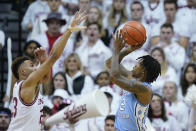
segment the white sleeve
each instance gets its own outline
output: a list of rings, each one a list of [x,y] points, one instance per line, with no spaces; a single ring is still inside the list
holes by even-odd
[[[180,111],[178,115],[178,119],[179,125],[180,126],[182,130],[186,130],[187,128],[189,116],[189,114],[187,106],[183,103],[181,103]]]
[[[153,27],[151,31],[151,38],[154,37],[161,35],[160,34],[161,28],[160,30],[161,26],[162,25],[157,25]]]
[[[196,109],[192,108],[189,116],[188,126],[188,128],[189,126],[188,131],[192,131],[194,127],[195,118],[194,117],[196,114]]]
[[[169,123],[170,129],[172,131],[182,131],[176,119],[171,116],[167,119],[169,119]]]
[[[33,8],[32,10],[32,3],[28,8],[24,16],[21,24],[23,29],[26,30],[26,26],[31,22],[31,17],[33,17],[32,14],[33,10],[32,12]]]
[[[0,30],[0,45],[3,47],[5,43],[5,36],[4,32]]]
[[[184,48],[177,47],[179,48],[175,50],[178,50],[175,55],[174,57],[173,54],[174,53],[166,52],[165,52],[167,59],[170,65],[174,68],[175,68],[176,71],[179,71],[182,67],[184,65],[185,57],[186,57]]]

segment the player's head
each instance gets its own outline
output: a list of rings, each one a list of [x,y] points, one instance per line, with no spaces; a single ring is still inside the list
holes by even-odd
[[[177,97],[178,88],[177,87],[176,83],[172,81],[168,81],[164,83],[163,89],[163,93],[164,99],[165,99],[169,101],[175,101]]]
[[[0,130],[4,131],[5,130],[6,131],[7,130],[11,120],[11,112],[8,108],[4,108],[2,106],[0,109]]]
[[[163,121],[167,121],[166,111],[165,109],[164,102],[162,98],[159,94],[153,94],[153,97],[149,107],[148,116],[148,117],[152,123],[153,116],[160,116],[160,117]]]
[[[105,119],[105,126],[104,127],[105,131],[115,131],[114,122],[115,124],[115,115],[108,115]]]
[[[41,46],[37,41],[31,40],[27,42],[24,47],[24,51],[25,55],[29,56],[30,58],[34,59],[34,53],[35,49],[42,47]]]
[[[135,21],[140,21],[141,20],[144,13],[144,8],[143,4],[139,1],[136,1],[132,2],[130,6],[131,14],[131,19]]]
[[[132,73],[133,77],[142,79],[147,82],[151,83],[151,82],[155,81],[161,72],[161,68],[159,62],[155,59],[149,55],[145,55],[145,56],[140,57],[136,60],[140,60],[138,62],[133,69]]]
[[[177,1],[175,0],[165,0],[164,3],[164,11],[168,22],[174,22],[173,19],[174,21],[175,17],[177,10],[178,6],[177,5]]]
[[[174,32],[172,24],[168,24],[166,23],[162,25],[161,28],[160,35],[160,39],[161,41],[170,42],[174,34]],[[170,44],[169,42],[168,44]]]
[[[37,67],[36,66],[30,58],[31,57],[23,56],[22,57],[18,57],[12,62],[12,66],[11,67],[14,77],[19,80],[20,79],[26,79],[32,72],[36,70]]]
[[[99,35],[101,30],[101,25],[97,24],[99,23],[94,22],[93,23],[89,23],[87,26],[87,32],[88,40],[94,42],[95,42],[99,39]]]

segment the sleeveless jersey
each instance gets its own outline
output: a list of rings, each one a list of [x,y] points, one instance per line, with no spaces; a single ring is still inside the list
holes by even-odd
[[[123,94],[121,98],[119,107],[117,111],[115,123],[115,127],[117,130],[118,131],[145,131],[147,127],[146,128],[145,121],[148,111],[149,104],[145,105],[143,105],[139,102],[134,94],[125,90],[123,90]],[[149,87],[151,87],[151,85],[145,82],[144,83],[145,85]]]
[[[41,131],[41,126],[40,122],[42,114],[43,104],[43,99],[39,91],[35,99],[32,103],[28,104],[23,102],[20,96],[20,92],[23,81],[18,82],[20,83],[16,83],[13,89],[13,97],[11,105],[12,107],[12,118],[9,126],[8,131]]]

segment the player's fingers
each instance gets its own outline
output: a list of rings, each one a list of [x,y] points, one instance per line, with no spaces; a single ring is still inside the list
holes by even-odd
[[[88,15],[84,15],[84,16],[80,18],[79,22],[80,24],[83,20],[87,19]]]

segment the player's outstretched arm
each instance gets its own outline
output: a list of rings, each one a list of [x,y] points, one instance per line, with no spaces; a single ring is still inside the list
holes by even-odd
[[[87,16],[85,12],[81,13],[80,11],[78,12],[77,12],[70,26],[63,34],[60,40],[54,46],[49,55],[47,59],[36,71],[32,72],[29,76],[23,83],[21,93],[20,91],[21,96],[25,102],[29,102],[30,104],[34,98],[34,94],[31,92],[35,92],[35,87],[38,83],[50,70],[53,65],[56,61],[61,55],[69,38],[71,34],[71,29],[79,25],[83,20],[87,18]],[[24,100],[25,99],[27,100]]]
[[[114,50],[111,63],[111,78],[112,82],[113,82],[123,89],[128,90],[126,91],[133,92],[137,97],[137,98],[140,102],[140,103],[145,105],[149,103],[151,99],[152,95],[152,93],[150,89],[141,82],[139,81],[132,81],[129,79],[120,74],[119,54],[119,48],[118,43],[123,41],[123,36],[122,34],[118,32],[116,36],[116,38],[114,38]]]

